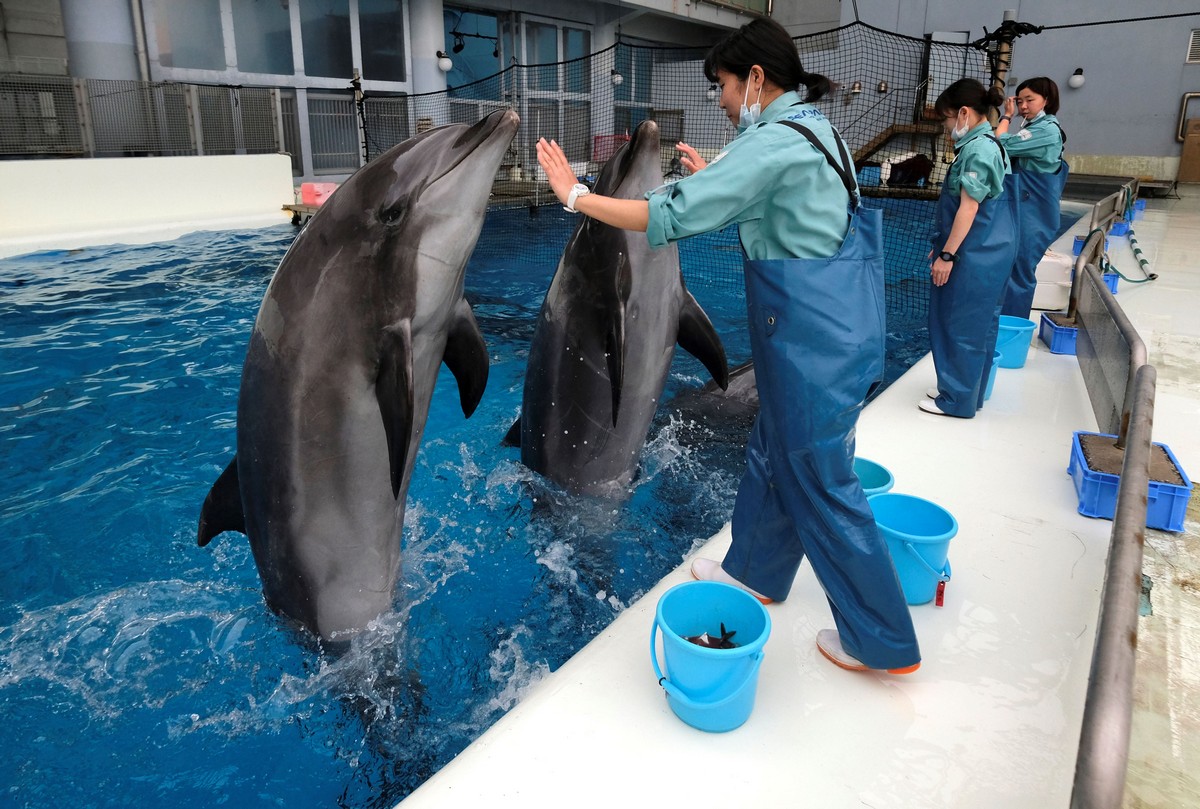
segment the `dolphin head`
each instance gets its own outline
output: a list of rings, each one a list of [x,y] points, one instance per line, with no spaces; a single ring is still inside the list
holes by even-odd
[[[661,185],[663,181],[660,146],[660,132],[657,123],[652,120],[647,120],[639,124],[631,138],[606,164],[596,182],[594,190],[598,194],[627,199],[642,199],[646,192]]]
[[[413,315],[443,308],[447,300],[461,296],[462,273],[479,235],[496,172],[518,128],[519,118],[512,109],[494,112],[474,125],[453,124],[435,128],[396,145],[366,165],[340,186],[309,224],[309,241],[324,237],[359,259],[362,289],[370,289],[382,298],[410,301],[417,274],[422,276],[421,299]],[[399,316],[394,309],[381,313],[388,322]],[[405,273],[408,283],[390,276]]]

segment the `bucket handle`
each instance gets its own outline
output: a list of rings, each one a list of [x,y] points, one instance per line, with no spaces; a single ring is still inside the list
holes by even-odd
[[[942,582],[947,582],[951,579],[952,571],[948,558],[940,571],[933,568],[916,550],[913,544],[909,542],[903,542],[904,547],[915,557],[926,570],[938,578]]]
[[[672,698],[690,709],[715,709],[725,705],[738,698],[748,684],[754,681],[763,658],[764,654],[761,650],[753,654],[751,658],[752,663],[746,675],[745,681],[730,693],[727,697],[715,702],[697,702],[688,696],[668,679],[662,672],[657,655],[657,637],[659,625],[657,620],[653,622],[650,641],[651,659],[659,684],[666,692]]]

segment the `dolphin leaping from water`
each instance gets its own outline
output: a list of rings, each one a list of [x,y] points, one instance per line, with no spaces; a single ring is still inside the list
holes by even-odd
[[[584,216],[569,240],[538,317],[527,366],[521,414],[505,441],[520,444],[522,463],[571,492],[621,497],[636,474],[639,457],[669,372],[676,343],[700,360],[723,389],[729,376],[724,348],[708,317],[684,285],[676,246],[651,249],[644,234],[621,230]],[[645,121],[605,166],[596,183],[595,192],[624,199],[639,199],[662,184],[659,129],[653,121]]]
[[[434,129],[395,146],[358,171],[329,198],[292,244],[267,288],[251,336],[238,399],[237,454],[210,490],[199,519],[198,542],[202,546],[224,530],[247,533],[269,606],[326,639],[345,638],[391,608],[398,576],[406,495],[439,366],[445,361],[457,380],[463,412],[469,417],[481,398],[488,376],[488,352],[463,292],[464,269],[481,229],[493,180],[518,127],[519,116],[510,110],[496,112],[473,126],[452,125]]]

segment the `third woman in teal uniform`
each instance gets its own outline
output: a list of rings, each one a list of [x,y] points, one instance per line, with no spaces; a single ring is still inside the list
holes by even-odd
[[[1058,86],[1048,77],[1036,77],[1019,83],[1015,97],[1006,99],[1004,113],[996,129],[997,137],[1012,161],[1014,172],[1020,174],[1019,215],[1019,245],[1002,308],[1002,314],[1025,318],[1029,316],[1036,289],[1036,268],[1057,234],[1060,223],[1060,201],[1069,170],[1063,157],[1066,137],[1055,116],[1059,108]],[[1014,133],[1009,131],[1011,118],[1018,110],[1024,121],[1024,126]]]
[[[920,409],[937,415],[971,418],[983,404],[986,380],[992,364],[1002,300],[1015,255],[1017,234],[1014,194],[1009,191],[1005,179],[1010,172],[1007,159],[986,118],[989,109],[1003,102],[1003,96],[995,87],[989,91],[975,79],[962,79],[949,86],[934,103],[954,144],[955,158],[944,180],[936,212],[936,225],[930,254],[932,287],[929,306],[929,332],[938,386],[917,404]]]

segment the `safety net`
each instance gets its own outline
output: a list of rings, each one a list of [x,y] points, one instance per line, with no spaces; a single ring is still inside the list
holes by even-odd
[[[574,221],[562,215],[535,158],[537,139],[554,139],[562,146],[577,175],[589,183],[642,120],[652,119],[660,126],[662,170],[666,182],[686,175],[674,144],[682,140],[711,159],[735,136],[735,129],[718,104],[718,89],[703,76],[704,48],[670,48],[620,40],[615,46],[580,59],[550,64],[515,65],[495,75],[434,94],[363,98],[360,109],[368,160],[411,135],[444,123],[472,123],[496,109],[515,108],[523,122],[494,183],[492,212],[513,224],[475,249],[545,264],[552,273]],[[965,76],[989,82],[995,58],[984,46],[899,36],[859,23],[794,39],[805,70],[828,76],[835,89],[817,103],[850,146],[865,204],[884,209],[889,330],[923,328],[927,308],[929,235],[936,195],[953,153],[931,105],[944,87]],[[742,294],[741,255],[735,227],[679,244],[688,287],[711,286]],[[520,208],[529,222],[518,220]]]

